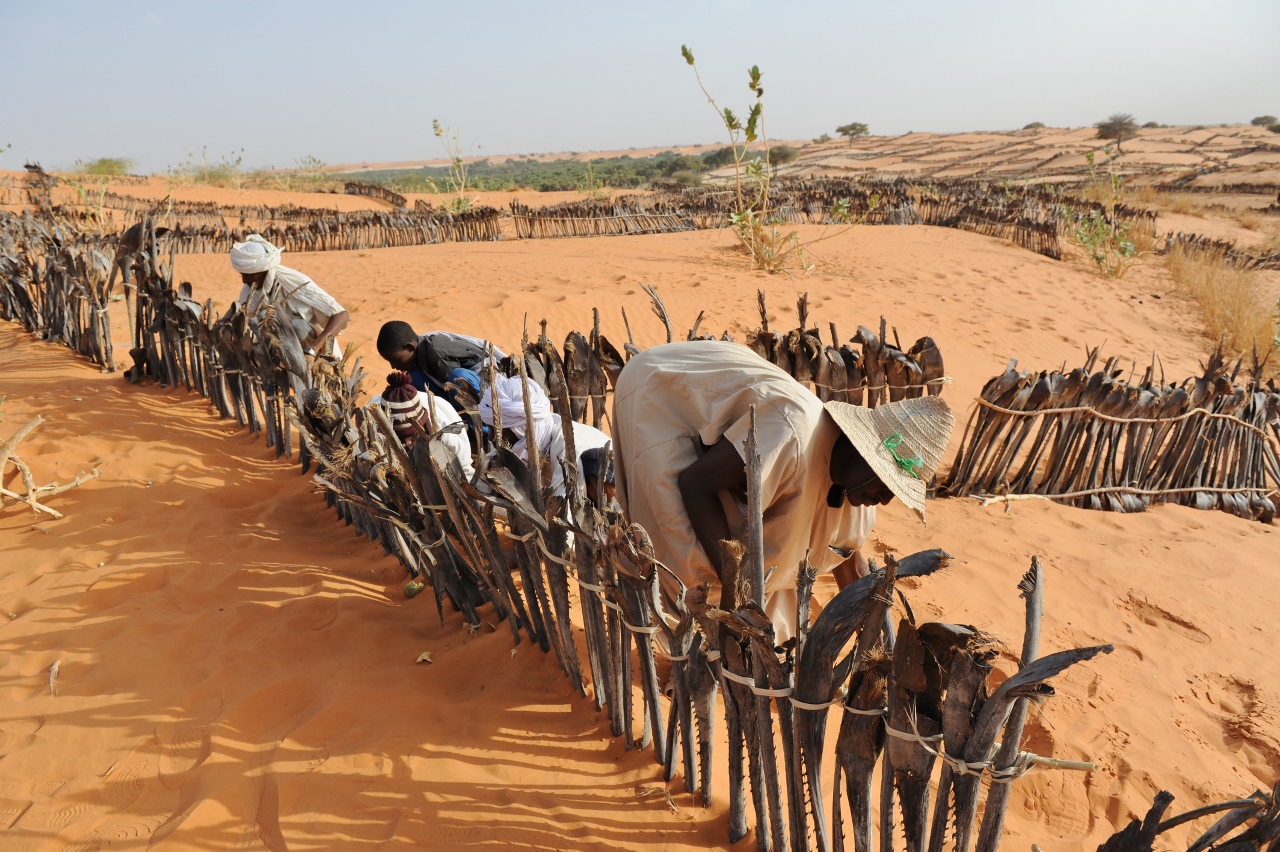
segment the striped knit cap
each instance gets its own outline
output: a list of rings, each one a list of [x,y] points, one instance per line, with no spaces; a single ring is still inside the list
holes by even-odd
[[[413,387],[411,378],[407,373],[396,371],[387,376],[388,385],[382,396],[383,402],[387,405],[395,431],[402,440],[416,435],[415,423],[421,424],[426,413],[423,398],[419,391]]]

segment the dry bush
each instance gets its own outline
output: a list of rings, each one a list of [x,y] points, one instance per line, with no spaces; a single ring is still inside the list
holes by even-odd
[[[1165,238],[1159,234],[1158,229],[1149,232],[1142,229],[1131,230],[1129,236],[1139,257],[1162,251],[1165,244]]]
[[[1237,212],[1234,218],[1239,225],[1250,230],[1260,230],[1265,222],[1265,217],[1261,212],[1255,209],[1247,208]]]
[[[1126,203],[1147,207],[1155,207],[1159,206],[1160,200],[1160,194],[1152,184],[1145,184],[1140,186],[1135,187],[1128,191],[1128,197]]]
[[[1190,215],[1202,215],[1194,199],[1189,195],[1181,194],[1183,195],[1175,195],[1170,199],[1169,208],[1170,212],[1179,214]]]
[[[1217,253],[1190,251],[1176,244],[1166,257],[1166,265],[1179,292],[1195,301],[1201,312],[1205,332],[1212,341],[1225,340],[1228,351],[1237,354],[1249,353],[1256,347],[1260,353],[1268,350],[1276,336],[1274,309],[1264,297],[1258,273],[1254,270],[1241,269]]]

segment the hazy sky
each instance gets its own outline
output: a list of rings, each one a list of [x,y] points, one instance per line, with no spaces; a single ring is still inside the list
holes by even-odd
[[[52,169],[97,156],[129,156],[147,173],[182,163],[189,151],[207,147],[211,160],[243,148],[246,167],[288,167],[307,154],[335,164],[440,157],[430,120],[439,118],[490,155],[566,150],[594,150],[720,141],[721,131],[678,50],[683,42],[693,48],[705,81],[722,103],[740,110],[749,105],[745,68],[758,63],[764,74],[767,130],[775,138],[810,138],[849,121],[866,121],[875,134],[1015,128],[1036,120],[1052,125],[1088,125],[1118,110],[1169,124],[1240,122],[1280,108],[1280,0],[1003,0],[832,0],[683,0],[679,2],[322,2],[77,2],[0,0],[0,146],[12,143],[0,166],[15,169],[29,157]]]

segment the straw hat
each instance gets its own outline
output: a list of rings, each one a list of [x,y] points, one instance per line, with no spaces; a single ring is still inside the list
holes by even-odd
[[[940,397],[928,396],[880,405],[873,409],[835,401],[825,402],[825,408],[859,453],[899,500],[913,509],[924,522],[926,484],[936,471],[956,421],[949,407]]]

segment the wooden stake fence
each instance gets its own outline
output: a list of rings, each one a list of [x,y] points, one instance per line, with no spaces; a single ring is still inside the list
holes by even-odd
[[[1262,386],[1263,365],[1254,361],[1252,381],[1243,386],[1234,384],[1242,365],[1230,369],[1220,349],[1209,358],[1202,376],[1167,385],[1155,376],[1155,362],[1137,385],[1120,380],[1123,371],[1114,357],[1095,372],[1099,351],[1094,348],[1081,369],[1030,374],[1015,370],[1016,361],[984,387],[966,429],[960,450],[940,491],[943,495],[990,497],[1038,496],[1081,507],[1126,512],[1141,511],[1153,503],[1171,502],[1203,509],[1219,508],[1242,517],[1269,522],[1275,517],[1280,481],[1276,439],[1280,439],[1280,391],[1273,382]]]

